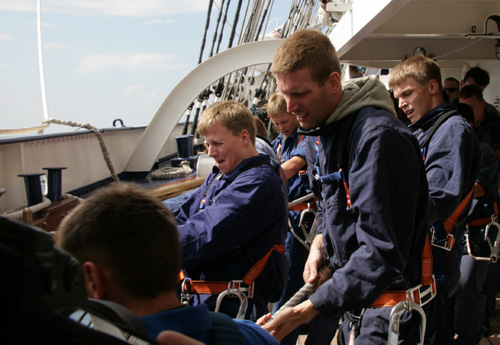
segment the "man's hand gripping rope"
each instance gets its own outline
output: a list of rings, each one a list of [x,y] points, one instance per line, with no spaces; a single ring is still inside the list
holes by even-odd
[[[331,277],[333,270],[331,266],[327,265],[328,261],[324,252],[322,235],[317,235],[313,241],[308,259],[306,263],[303,276],[306,283],[298,292],[273,315],[270,313],[261,317],[256,323],[260,325],[265,329],[279,341],[301,324],[317,315],[320,312],[313,306],[308,297],[313,292],[327,280]]]

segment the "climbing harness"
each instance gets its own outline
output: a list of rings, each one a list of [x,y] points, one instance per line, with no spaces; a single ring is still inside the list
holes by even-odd
[[[423,345],[424,341],[426,325],[426,318],[425,313],[422,308],[420,304],[410,301],[402,301],[395,305],[391,311],[389,325],[388,345],[397,345],[399,338],[399,331],[400,321],[401,317],[405,311],[411,312],[415,311],[419,314],[421,319],[420,328],[420,339],[418,345]]]
[[[463,212],[467,206],[472,196],[473,191],[470,191],[468,195],[462,200],[451,216],[442,221],[435,222],[431,227],[431,245],[442,249],[450,252],[456,240],[451,232],[455,227],[459,217]]]
[[[422,317],[421,334],[421,341],[423,341],[423,332],[425,332],[425,316],[421,307],[430,302],[437,295],[437,290],[436,281],[433,272],[433,263],[430,236],[427,232],[421,260],[421,275],[420,284],[407,290],[387,291],[383,292],[376,301],[369,306],[370,308],[389,307],[393,307],[393,313],[396,317],[392,327],[396,329],[396,334],[398,334],[399,328],[399,320],[403,311],[411,309],[417,310]],[[342,181],[345,192],[347,210],[352,212],[352,208],[348,182],[345,174],[343,168],[347,167],[347,154],[348,140],[356,115],[352,115],[350,119],[346,118],[343,122],[339,123],[339,128],[335,144],[338,171],[321,177],[319,165],[319,137],[316,143],[317,154],[315,167],[316,171],[315,179],[322,184],[329,183],[336,181]],[[355,333],[362,315],[357,318],[353,318],[350,325],[351,329],[348,338],[348,344],[353,345],[355,340]]]
[[[498,205],[495,201],[494,206],[494,213],[489,217],[479,219],[471,221],[470,223],[466,224],[466,231],[465,235],[467,248],[468,253],[473,259],[483,261],[490,261],[493,263],[497,262],[500,255],[500,225],[498,222],[498,216],[499,212]],[[485,231],[484,240],[487,244],[489,248],[490,252],[490,256],[475,255],[475,246],[471,242],[470,236],[471,228],[481,227],[486,225]],[[490,231],[492,231],[492,227],[497,229],[496,236],[492,236],[496,239],[494,241],[490,236]]]
[[[181,271],[179,275],[179,283],[181,287],[181,302],[188,305],[194,294],[205,294],[218,295],[215,312],[220,306],[221,302],[224,298],[232,295],[238,297],[240,301],[240,306],[237,318],[244,318],[248,304],[247,299],[254,297],[255,287],[255,281],[263,271],[273,251],[285,254],[285,249],[283,243],[272,247],[260,260],[256,262],[243,278],[242,280],[232,280],[228,282],[206,281],[193,280],[186,276],[185,272]]]
[[[369,306],[372,308],[394,306],[401,302],[414,302],[421,306],[423,306],[432,300],[436,296],[437,290],[435,278],[433,272],[433,264],[432,251],[428,234],[427,235],[421,259],[421,282],[416,286],[407,290],[389,291],[384,292],[374,303]]]
[[[431,245],[450,252],[456,240],[451,232],[454,229],[459,218],[469,203],[472,196],[472,189],[467,196],[462,200],[451,216],[442,221],[435,222],[431,227],[430,231],[431,233]],[[420,146],[424,162],[425,162],[427,153],[428,147],[433,136],[439,127],[447,120],[451,117],[459,114],[455,110],[451,110],[440,116],[434,123],[430,129],[425,139]]]
[[[234,296],[238,297],[240,304],[236,318],[239,319],[244,319],[248,306],[248,299],[246,295],[238,288],[229,287],[233,285],[233,281],[228,284],[228,289],[219,294],[217,298],[215,309],[214,311],[217,312],[219,311],[222,301],[225,297]]]
[[[192,173],[193,169],[190,167],[190,163],[187,161],[181,161],[180,167],[166,167],[156,170],[151,173],[151,177],[154,179],[170,179],[175,178],[184,177]]]

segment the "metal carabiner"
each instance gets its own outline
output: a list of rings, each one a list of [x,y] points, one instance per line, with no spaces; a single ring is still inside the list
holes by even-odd
[[[402,314],[406,311],[410,312],[415,311],[419,314],[421,318],[420,329],[420,339],[418,345],[423,345],[424,341],[425,332],[426,324],[426,317],[424,312],[421,306],[417,303],[413,301],[403,301],[396,304],[391,311],[390,316],[389,324],[388,345],[397,345],[399,338],[399,331],[400,321]]]
[[[492,216],[492,220],[487,226],[485,232],[485,239],[488,244],[490,248],[491,254],[490,259],[492,263],[496,263],[497,262],[500,255],[500,224],[494,220],[493,221],[493,217]],[[488,237],[491,226],[493,226],[497,228],[497,235],[495,240],[492,244],[492,240],[489,236]]]
[[[299,227],[301,230],[303,235],[304,241],[308,246],[310,246],[316,234],[317,220],[317,211],[313,208],[311,208],[311,203],[307,203],[308,207],[301,212],[299,223]],[[313,218],[312,223],[308,224],[304,224],[304,220],[307,214],[312,214]]]
[[[181,304],[185,305],[189,305],[192,294],[191,295],[188,291],[187,293],[185,287],[186,282],[190,280],[189,278],[185,278],[182,280],[181,287],[180,300]]]
[[[244,319],[248,306],[248,301],[247,297],[243,292],[238,289],[232,288],[228,288],[230,289],[225,290],[221,293],[218,295],[215,308],[215,312],[218,312],[223,299],[228,296],[233,295],[238,297],[240,302],[240,306],[236,317],[238,319]]]

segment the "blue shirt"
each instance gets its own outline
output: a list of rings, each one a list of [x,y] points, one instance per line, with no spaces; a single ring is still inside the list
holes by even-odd
[[[139,318],[145,325],[148,335],[155,340],[161,331],[168,330],[176,331],[188,336],[208,345],[214,344],[213,335],[213,326],[212,322],[207,305],[203,304],[193,307],[183,307],[164,311]],[[261,327],[248,320],[232,319],[243,337],[245,344],[252,345],[258,344],[267,345],[278,345],[277,340]]]
[[[283,134],[281,132],[276,139],[272,142],[273,148],[277,154],[280,162],[282,164],[295,156],[299,156],[305,160],[305,155],[306,137],[299,135],[296,130],[292,135],[288,137],[284,140]],[[304,184],[298,173],[288,179],[288,200],[290,202],[308,194],[310,191],[307,184]],[[303,170],[307,170],[307,164],[301,169]]]

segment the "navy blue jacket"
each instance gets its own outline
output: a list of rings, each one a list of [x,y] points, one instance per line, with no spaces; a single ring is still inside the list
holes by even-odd
[[[429,220],[431,224],[437,221],[441,221],[449,217],[472,189],[478,172],[480,160],[480,153],[479,144],[473,131],[469,124],[457,112],[457,116],[452,116],[439,127],[432,137],[425,155],[425,165],[429,188]],[[434,122],[443,114],[456,109],[453,103],[449,102],[441,105],[431,110],[410,127],[421,143],[425,140]],[[468,207],[460,217],[457,223],[456,229],[460,229],[463,224],[468,212]]]
[[[370,306],[385,290],[406,289],[420,283],[420,259],[428,227],[427,217],[428,191],[424,167],[418,142],[408,129],[394,116],[387,111],[368,106],[359,110],[350,134],[346,150],[348,159],[347,176],[352,204],[352,211],[346,210],[346,198],[342,181],[320,185],[318,231],[322,233],[326,252],[335,270],[331,279],[324,283],[309,299],[319,311],[328,316],[339,316],[346,311],[353,311]],[[339,134],[339,122],[334,122],[317,129],[300,132],[312,136],[319,136],[319,148],[313,140],[307,140],[306,154],[310,177],[315,175],[315,164],[317,156],[322,177],[337,171],[336,138]]]

